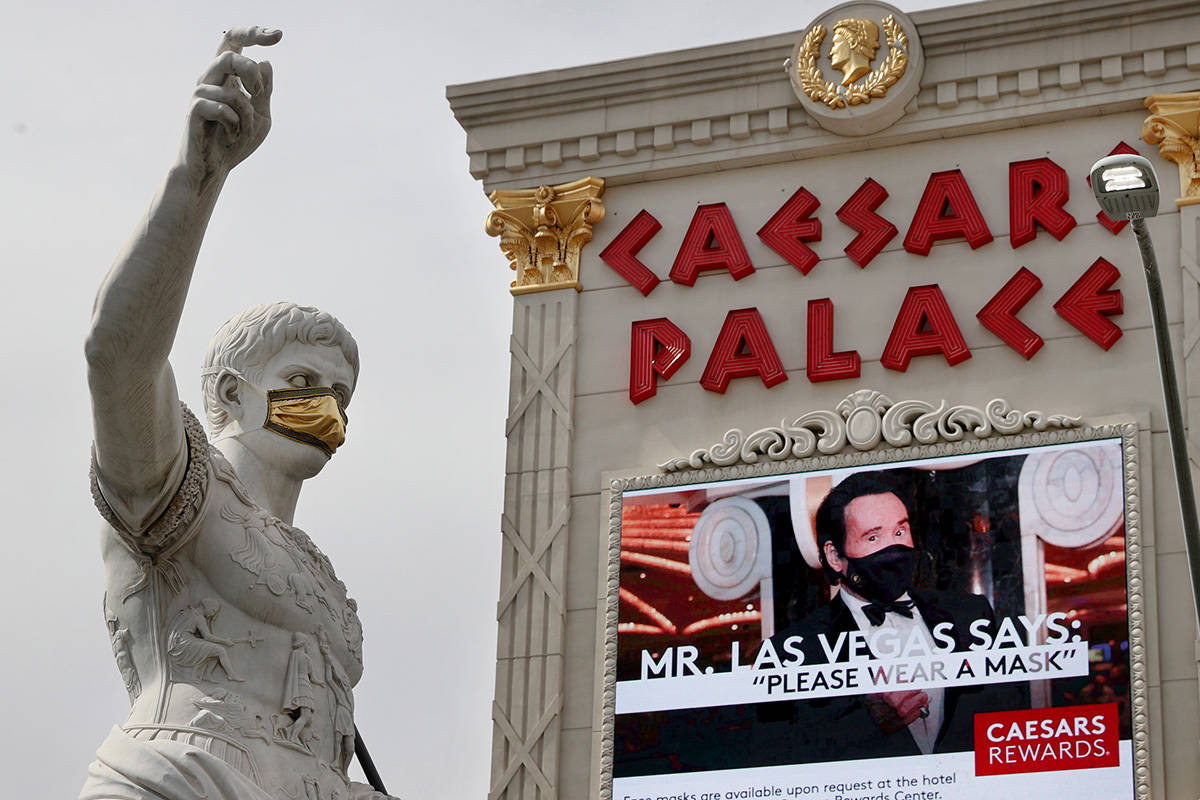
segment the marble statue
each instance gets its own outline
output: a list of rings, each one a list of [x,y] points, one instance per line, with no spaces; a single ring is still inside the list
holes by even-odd
[[[351,690],[362,675],[362,635],[356,606],[329,560],[292,520],[302,482],[321,471],[342,442],[359,366],[357,346],[348,331],[330,314],[286,302],[256,306],[234,317],[218,331],[205,357],[202,382],[209,433],[180,401],[168,359],[210,213],[231,170],[260,146],[270,129],[271,65],[242,54],[243,47],[277,44],[281,31],[255,27],[230,30],[193,92],[182,149],[144,219],[98,290],[86,351],[94,424],[92,486],[95,502],[106,522],[101,538],[106,587],[104,614],[118,668],[132,703],[129,717],[110,732],[90,766],[81,799],[350,800],[387,797],[346,776],[355,736]]]

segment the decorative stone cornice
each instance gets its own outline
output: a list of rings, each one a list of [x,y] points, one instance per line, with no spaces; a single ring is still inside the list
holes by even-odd
[[[466,132],[470,174],[484,182],[487,191],[564,182],[582,174],[602,174],[610,187],[648,180],[857,152],[863,142],[824,129],[796,96],[783,65],[803,31],[449,87],[446,92],[455,116]],[[1138,111],[1148,93],[1192,91],[1200,74],[1200,46],[1194,36],[1195,0],[989,0],[911,13],[926,60],[919,91],[906,106],[904,116],[871,139],[875,148],[1055,121]],[[781,28],[804,21],[779,19]]]
[[[493,191],[488,197],[496,208],[486,218],[485,229],[490,236],[500,236],[500,248],[518,275],[511,285],[513,295],[565,288],[582,289],[579,279],[580,251],[592,238],[592,226],[603,219],[605,210],[600,198],[604,190],[604,179],[588,177],[572,182],[553,186],[543,185],[530,189]]]
[[[1200,203],[1200,122],[1200,91],[1187,93],[1155,94],[1145,98],[1145,104],[1152,114],[1143,122],[1142,137],[1147,143],[1158,146],[1160,155],[1165,159],[1176,163],[1179,169],[1180,196],[1175,202],[1180,206]]]

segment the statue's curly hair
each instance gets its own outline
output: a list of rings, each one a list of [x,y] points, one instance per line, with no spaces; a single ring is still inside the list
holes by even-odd
[[[851,50],[869,58],[873,57],[879,46],[879,29],[874,21],[863,19],[844,19],[835,24],[834,29],[835,34],[839,32],[843,33]]]

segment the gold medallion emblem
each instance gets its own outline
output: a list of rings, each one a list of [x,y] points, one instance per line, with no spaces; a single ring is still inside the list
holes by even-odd
[[[827,30],[823,25],[816,25],[808,32],[798,54],[796,69],[804,92],[814,101],[836,109],[868,103],[874,98],[881,98],[904,75],[908,62],[908,39],[894,17],[889,14],[881,22],[890,52],[880,66],[872,71],[869,66],[879,48],[879,28],[873,21],[865,19],[844,19],[836,22],[829,58],[833,68],[844,73],[840,85],[825,81],[817,62]]]

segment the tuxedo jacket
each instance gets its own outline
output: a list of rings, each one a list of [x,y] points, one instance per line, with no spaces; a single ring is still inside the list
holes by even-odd
[[[881,730],[869,713],[862,694],[802,701],[788,701],[758,705],[753,745],[767,763],[789,763],[912,755],[921,753],[907,727],[888,733]],[[1029,707],[1027,683],[946,686],[943,704],[943,722],[936,739],[933,753],[973,750],[973,718],[976,713]],[[951,623],[956,652],[968,650],[971,639],[969,627],[977,619],[988,619],[988,633],[995,634],[994,612],[984,596],[934,590],[914,590],[909,593],[930,631],[941,622]],[[839,593],[830,603],[772,637],[772,642],[782,657],[785,638],[800,635],[806,664],[822,664],[829,661],[817,637],[823,633],[832,645],[840,634],[858,631],[857,623]],[[836,661],[849,660],[849,644],[844,644]]]
[[[639,713],[617,715],[613,774],[618,777],[900,756],[921,754],[907,727],[888,734],[881,730],[869,714],[862,695]],[[943,721],[933,752],[969,751],[973,749],[973,716],[981,712],[1028,708],[1029,702],[1027,682],[944,688]],[[915,589],[909,593],[931,631],[940,622],[952,623],[956,652],[969,649],[971,622],[986,618],[994,636],[994,612],[985,598],[963,593]],[[836,595],[830,603],[772,637],[777,652],[786,659],[781,643],[789,636],[801,635],[806,664],[819,664],[827,661],[816,635],[823,634],[835,641],[838,635],[860,630],[845,603]],[[843,645],[839,658],[847,659],[847,645]]]

